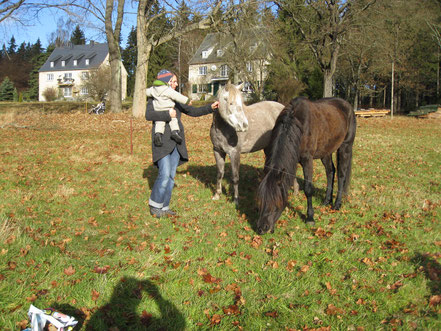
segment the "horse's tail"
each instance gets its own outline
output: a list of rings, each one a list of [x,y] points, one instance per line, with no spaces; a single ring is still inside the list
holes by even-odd
[[[298,116],[302,114],[300,107],[304,104],[302,98],[296,98],[282,111],[277,120],[274,128],[272,132],[271,143],[265,164],[265,176],[258,188],[257,196],[260,206],[269,206],[273,205],[282,208],[285,206],[288,196],[288,192],[294,182],[296,175],[296,170],[299,159],[299,154],[301,137],[303,133],[303,126],[302,121],[305,116]]]
[[[347,110],[348,116],[348,121],[349,123],[347,136],[345,138],[345,142],[350,146],[348,151],[349,155],[349,159],[346,174],[346,179],[344,183],[343,190],[343,195],[345,196],[349,194],[352,171],[352,153],[353,143],[355,139],[357,125],[355,112],[351,104],[345,101],[345,106]]]

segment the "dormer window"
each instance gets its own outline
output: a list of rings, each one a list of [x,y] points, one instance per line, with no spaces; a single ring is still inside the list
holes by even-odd
[[[61,66],[64,67],[65,67],[65,62],[63,59],[61,62]]]
[[[208,56],[209,52],[207,51],[202,51],[202,58],[204,59],[208,58]]]
[[[89,64],[89,59],[85,59],[85,65],[88,66]]]
[[[50,67],[53,68],[54,66],[54,61],[51,61],[50,63]]]
[[[217,49],[217,57],[222,57],[224,54],[223,50],[219,49],[218,51]]]
[[[77,60],[73,60],[73,66],[77,66]]]

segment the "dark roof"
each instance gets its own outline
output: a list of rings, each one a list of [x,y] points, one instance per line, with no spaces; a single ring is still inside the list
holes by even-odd
[[[61,47],[57,47],[52,53],[44,64],[39,70],[39,72],[64,71],[71,70],[81,70],[97,68],[102,64],[108,53],[108,45],[103,43],[91,43],[87,45],[73,45]],[[86,59],[89,59],[89,65],[84,64]],[[64,67],[61,66],[62,61],[66,61]],[[77,65],[73,66],[74,60],[77,60]],[[54,62],[54,67],[49,66],[51,62]]]
[[[204,39],[196,52],[192,58],[189,62],[190,65],[195,64],[216,63],[222,61],[221,58],[217,56],[217,50],[221,49],[220,45],[219,34],[215,33],[209,33]],[[206,59],[202,57],[202,52],[209,50],[212,48],[211,52]]]
[[[221,51],[222,53],[229,52],[232,45],[233,37],[227,34],[213,33],[209,33],[205,38],[192,58],[189,62],[190,65],[201,64],[206,64],[223,62],[222,55],[217,52]],[[254,46],[253,56],[257,58],[264,56],[267,57],[268,51],[263,40],[263,35],[262,28],[257,28],[255,29],[241,31],[238,37],[243,48]],[[208,55],[205,59],[202,55],[204,51],[209,51]]]

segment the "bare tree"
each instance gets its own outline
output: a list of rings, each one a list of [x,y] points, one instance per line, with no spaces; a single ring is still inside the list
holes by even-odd
[[[139,0],[137,15],[137,31],[138,53],[133,106],[133,117],[140,117],[144,114],[146,105],[145,89],[146,85],[149,59],[153,48],[184,35],[189,32],[199,29],[207,29],[216,25],[229,14],[234,6],[229,1],[221,14],[220,13],[221,6],[224,4],[222,0],[216,0],[212,2],[197,1],[192,8],[200,19],[196,21],[190,22],[182,26],[175,25],[170,28],[158,28],[154,32],[152,27],[159,19],[165,15],[169,15],[178,10],[178,8],[169,7],[169,10],[163,10],[158,13],[153,13],[154,0]]]
[[[377,0],[366,0],[362,1],[350,0],[343,1],[339,0],[276,0],[275,2],[281,11],[282,9],[292,21],[302,38],[304,43],[308,46],[321,69],[324,76],[323,81],[323,96],[328,97],[333,95],[333,79],[337,66],[337,62],[343,38],[350,28],[353,22],[353,18],[369,8]]]
[[[5,20],[10,18],[15,19],[14,15],[18,12],[21,7],[24,6],[26,0],[3,0],[1,1],[0,2],[0,23]]]

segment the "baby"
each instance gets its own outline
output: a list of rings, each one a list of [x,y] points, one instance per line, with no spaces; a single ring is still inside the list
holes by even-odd
[[[146,89],[147,97],[153,97],[153,105],[155,111],[169,111],[170,108],[174,108],[176,102],[183,104],[191,105],[191,100],[173,89],[177,86],[171,86],[171,80],[176,77],[172,72],[163,69],[158,73],[157,78],[153,83],[152,87]],[[164,134],[166,121],[155,121],[154,129],[155,131],[154,140],[154,144],[159,147],[163,145],[162,140],[162,135]],[[183,141],[179,134],[180,130],[177,118],[172,118],[169,123],[171,131],[171,137],[175,142],[179,144]]]

